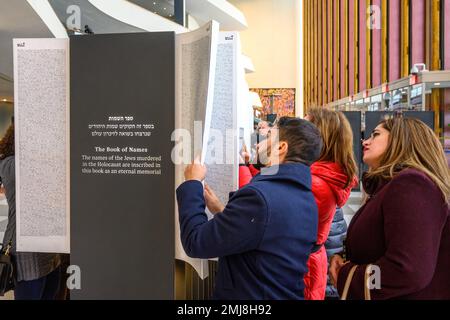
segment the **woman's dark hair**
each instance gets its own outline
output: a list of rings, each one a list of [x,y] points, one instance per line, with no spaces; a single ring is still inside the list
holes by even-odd
[[[0,160],[2,160],[10,156],[14,156],[15,152],[14,131],[14,124],[11,124],[9,128],[7,130],[4,136],[0,141]]]
[[[315,162],[320,156],[323,144],[322,138],[317,127],[309,121],[298,118],[286,117],[281,117],[277,123],[279,131],[279,140],[288,142],[288,150],[284,162],[300,162],[309,166]]]

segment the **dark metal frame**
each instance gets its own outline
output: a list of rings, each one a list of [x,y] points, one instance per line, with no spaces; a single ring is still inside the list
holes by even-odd
[[[175,0],[174,3],[174,10],[175,22],[185,27],[187,27],[186,22],[186,11],[185,0]]]

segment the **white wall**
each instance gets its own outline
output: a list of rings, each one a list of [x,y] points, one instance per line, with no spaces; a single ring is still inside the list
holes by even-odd
[[[254,64],[256,72],[246,76],[250,88],[296,88],[297,100],[297,111],[299,115],[300,99],[303,92],[301,73],[301,42],[297,40],[301,38],[301,0],[228,0],[245,14],[248,24],[248,29],[241,32],[242,52],[251,58]]]
[[[250,97],[249,96],[249,89],[248,84],[245,78],[245,70],[242,68],[240,68],[237,80],[238,82],[238,93],[237,91],[238,99],[238,111],[237,119],[238,135],[239,133],[239,128],[244,128],[244,133],[245,145],[250,148],[251,145],[251,135],[253,132],[253,122],[254,124],[253,110]]]

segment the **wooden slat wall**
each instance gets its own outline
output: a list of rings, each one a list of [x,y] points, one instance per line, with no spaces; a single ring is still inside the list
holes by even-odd
[[[372,46],[371,49],[371,57],[369,60],[371,63],[371,69],[372,71],[371,78],[372,84],[368,87],[375,87],[381,85],[382,81],[382,56],[383,58],[382,49],[382,30],[375,28],[371,29],[371,41]],[[376,26],[380,25],[382,27],[383,16],[382,13],[382,0],[372,0],[373,11],[375,9],[374,16]]]
[[[309,104],[304,107],[305,113],[312,104],[315,100],[314,95],[314,78],[315,72],[314,74],[313,51],[314,53],[313,46],[314,23],[313,7],[310,0],[304,0],[307,5],[307,11],[309,15],[307,22],[309,26],[308,29],[308,43],[309,59],[307,63],[308,65],[307,67],[309,71],[309,85],[310,91],[308,95],[309,97]]]
[[[316,39],[318,46],[317,56],[318,62],[317,67],[318,65],[318,71],[317,69],[318,76],[317,99],[318,106],[323,104],[323,85],[322,87],[323,79],[323,72],[324,68],[323,63],[323,34],[322,30],[323,26],[322,22],[323,18],[322,0],[317,0],[318,4],[317,12],[318,20],[317,22],[318,24],[317,28],[318,32],[317,34],[318,38]]]
[[[355,14],[356,10],[355,6],[356,0],[348,0],[348,26],[349,30],[348,35],[348,49],[347,51],[349,56],[348,59],[348,63],[349,67],[348,72],[348,95],[353,95],[355,92],[355,79],[356,67],[355,63],[356,57],[355,57],[357,38],[357,33],[355,29]]]
[[[401,40],[401,13],[401,9],[400,0],[388,0],[389,12],[389,32],[388,30],[389,38],[389,49],[388,60],[389,64],[388,75],[388,81],[390,82],[400,78],[401,76],[400,72]]]
[[[334,36],[333,31],[333,0],[327,0],[327,10],[328,14],[327,25],[327,41],[328,49],[327,53],[328,57],[328,71],[327,88],[328,86],[327,93],[327,103],[333,101],[334,88],[333,79],[334,75],[333,60],[333,40]]]
[[[440,4],[441,0],[431,0],[431,31],[432,37],[431,60],[431,70],[441,70],[440,47]],[[432,90],[431,102],[431,106],[435,114],[435,130],[436,134],[440,134],[441,129],[439,125],[440,105],[440,95],[439,90]]]
[[[309,47],[307,46],[308,40],[307,41],[308,33],[308,26],[306,22],[308,15],[304,13],[307,9],[307,5],[306,1],[303,1],[302,6],[303,6],[302,10],[303,14],[302,18],[303,30],[304,34],[303,35],[303,41],[302,45],[304,49],[303,57],[303,61],[299,62],[303,64],[303,74],[304,84],[303,89],[304,105],[308,105],[309,103],[309,99],[308,95],[309,91],[309,83],[307,62],[309,61],[308,53]]]
[[[425,4],[426,0],[413,0],[410,5],[411,15],[414,19],[411,23],[411,39],[412,43],[410,44],[411,60],[411,64],[413,65],[417,63],[425,63],[425,29],[426,31],[425,22]]]
[[[389,65],[388,60],[388,7],[388,0],[381,0],[381,57],[381,83],[388,83],[388,69]]]
[[[320,24],[319,15],[319,6],[315,0],[311,0],[314,13],[314,36],[313,40],[314,50],[314,79],[315,83],[314,90],[314,105],[319,105],[319,79],[320,75],[319,71],[320,69],[319,60],[319,47],[320,49],[319,42],[319,22]]]
[[[442,27],[439,11],[442,1],[450,2],[450,0],[304,0],[305,52],[305,111],[310,106],[317,105],[321,106],[339,99],[344,98],[381,84],[390,82],[409,75],[412,64],[424,61],[430,70],[439,70],[443,65],[449,49],[445,49],[443,58],[441,53]],[[368,5],[378,6],[381,13],[381,30],[372,30],[365,25],[369,16]],[[434,93],[432,101],[428,101],[428,105],[439,105],[439,97]]]
[[[328,87],[327,89],[328,69],[328,56],[327,27],[327,0],[321,0],[322,4],[322,22],[321,37],[322,49],[321,56],[323,69],[322,67],[322,89],[321,93],[322,99],[322,105],[327,104],[327,95]]]
[[[312,59],[313,81],[313,106],[317,106],[318,104],[318,47],[318,43],[317,39],[318,29],[318,7],[313,0],[309,0],[311,5],[311,10],[313,14],[313,19],[312,26],[313,24],[312,39],[312,44],[313,52]]]
[[[354,0],[354,38],[353,40],[355,44],[354,53],[354,84],[353,93],[358,93],[359,91],[359,64],[360,42],[360,38],[359,33],[360,35],[359,13],[359,0]]]
[[[401,65],[401,77],[405,77],[410,74],[409,57],[409,0],[401,0],[401,59],[400,57]]]
[[[444,15],[445,19],[443,29],[444,35],[443,40],[444,38],[444,57],[441,59],[444,61],[444,65],[440,67],[447,70],[450,69],[450,0],[444,0]],[[450,94],[449,92],[447,92],[447,96],[449,96]]]
[[[175,271],[176,276],[175,284],[176,300],[208,300],[212,297],[214,289],[214,285],[216,277],[217,267],[217,262],[213,261],[209,261],[209,276],[205,280],[201,280],[197,273],[189,264],[179,260],[176,260]]]
[[[340,66],[342,62],[340,52],[341,54],[340,44],[341,46],[341,41],[340,34],[341,36],[340,27],[340,0],[335,0],[337,1],[333,1],[333,35],[334,39],[333,50],[333,97],[332,101],[338,100],[340,97],[340,83],[341,77],[340,72],[341,68]]]
[[[341,71],[342,75],[341,80],[342,78],[341,89],[341,98],[347,97],[349,94],[349,44],[349,0],[341,0],[342,16],[341,22],[342,26],[341,35],[342,35],[341,39],[343,40],[342,47],[342,55],[341,53],[342,58]]]
[[[359,6],[358,11],[358,23],[359,33],[358,40],[359,38],[358,63],[358,77],[359,85],[357,90],[355,91],[359,92],[366,89],[367,79],[368,66],[367,61],[367,43],[369,40],[367,37],[367,11],[366,0],[359,0],[358,2]]]
[[[368,21],[370,21],[370,7],[373,1],[369,0],[365,0],[365,7],[366,15],[365,13],[366,29],[366,62],[365,66],[366,72],[365,87],[368,89],[372,87],[372,29],[367,26]]]

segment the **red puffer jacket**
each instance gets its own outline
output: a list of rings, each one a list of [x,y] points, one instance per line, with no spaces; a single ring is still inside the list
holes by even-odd
[[[349,187],[345,188],[347,177],[343,170],[338,164],[330,162],[316,162],[311,166],[312,182],[312,189],[318,208],[319,219],[317,244],[324,244],[327,240],[336,208],[344,206],[350,195],[351,190],[357,183],[356,177]],[[323,245],[318,252],[311,254],[308,263],[308,273],[304,276],[305,288],[305,299],[310,300],[324,300],[327,281],[327,273],[328,265],[326,251]]]
[[[255,176],[259,173],[259,170],[254,167],[254,166],[250,164],[251,165],[240,165],[239,168],[239,189],[247,185],[252,179]]]

